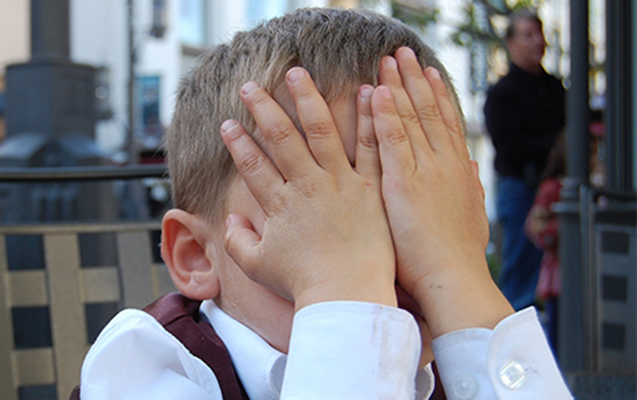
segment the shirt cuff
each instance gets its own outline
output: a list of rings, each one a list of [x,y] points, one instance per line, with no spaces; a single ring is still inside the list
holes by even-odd
[[[534,307],[529,307],[502,320],[493,330],[482,328],[467,329],[449,333],[433,340],[432,346],[441,380],[449,400],[460,399],[519,399],[533,398],[572,399],[560,373],[541,327]]]
[[[295,314],[281,399],[376,399],[385,398],[414,400],[415,380],[420,354],[420,336],[416,322],[410,314],[401,309],[370,303],[346,301],[313,304],[300,310]]]

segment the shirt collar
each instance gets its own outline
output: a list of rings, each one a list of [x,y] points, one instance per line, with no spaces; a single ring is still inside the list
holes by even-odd
[[[548,74],[541,64],[540,66],[540,70],[539,74],[532,74],[524,70],[515,64],[516,63],[511,62],[509,66],[509,71],[515,74],[516,75],[524,77],[528,79],[542,79],[544,76]]]
[[[227,314],[222,310],[211,300],[207,300],[202,303],[200,310],[205,316],[214,328],[217,334],[227,347],[229,353],[236,371],[249,397],[256,399],[274,400],[279,399],[286,364],[287,356],[272,347],[256,333]]]

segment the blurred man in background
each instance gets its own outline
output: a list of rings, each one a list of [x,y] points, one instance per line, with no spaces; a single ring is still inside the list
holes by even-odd
[[[489,90],[484,108],[486,125],[496,150],[495,167],[498,174],[497,205],[498,218],[503,228],[503,242],[502,265],[499,280],[500,288],[517,311],[534,303],[542,252],[533,245],[525,235],[523,227],[526,216],[533,202],[540,175],[545,167],[550,150],[565,122],[565,92],[560,80],[548,74],[541,65],[546,46],[541,19],[527,10],[512,14],[506,36],[506,44],[511,63],[509,73]]]

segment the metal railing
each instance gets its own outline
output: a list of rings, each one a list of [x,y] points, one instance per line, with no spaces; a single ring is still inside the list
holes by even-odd
[[[167,168],[163,165],[136,165],[123,167],[109,166],[73,167],[23,168],[14,168],[0,167],[0,182],[47,182],[70,181],[121,180],[127,180],[145,178],[167,178]]]
[[[87,330],[87,306],[98,304],[117,304],[119,308],[145,306],[161,295],[175,290],[165,265],[154,261],[151,237],[151,232],[160,230],[161,224],[159,220],[147,221],[85,222],[65,222],[0,225],[0,399],[17,400],[21,387],[54,386],[58,400],[66,399],[74,386],[79,384],[81,363],[90,345]],[[39,182],[124,180],[167,177],[164,165],[153,166],[110,167],[36,168],[0,168],[0,183],[17,182]],[[27,348],[16,348],[15,341],[14,311],[21,308],[48,308],[51,337],[51,346]],[[44,251],[44,269],[30,270],[12,270],[9,265],[7,238],[24,235],[41,237]],[[86,234],[111,234],[115,239],[116,265],[82,267],[80,237]]]

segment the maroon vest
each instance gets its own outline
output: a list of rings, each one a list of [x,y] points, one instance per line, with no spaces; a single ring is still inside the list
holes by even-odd
[[[209,323],[201,318],[199,311],[200,301],[191,300],[178,293],[170,293],[160,298],[148,306],[143,310],[155,318],[164,328],[181,342],[192,354],[200,359],[211,368],[219,383],[224,400],[246,400],[248,397],[235,371],[229,354],[224,344]],[[80,400],[80,389],[78,385],[71,394],[70,400]]]

